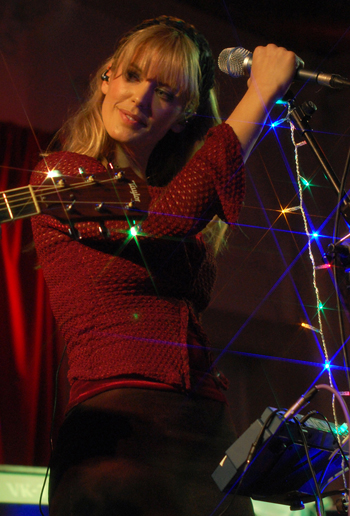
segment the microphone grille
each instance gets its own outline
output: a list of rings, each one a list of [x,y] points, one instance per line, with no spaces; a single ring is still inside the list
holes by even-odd
[[[235,47],[224,49],[220,54],[218,60],[218,65],[221,71],[228,74],[233,77],[239,77],[247,75],[244,63],[246,59],[251,57],[251,52],[241,47]]]

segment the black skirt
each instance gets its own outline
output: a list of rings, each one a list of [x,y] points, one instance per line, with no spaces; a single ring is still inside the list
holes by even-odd
[[[234,439],[233,427],[226,405],[217,401],[201,398],[188,397],[174,392],[129,388],[123,388],[104,392],[77,406],[70,412],[61,428],[51,461],[49,496],[50,516],[219,516],[224,512],[225,516],[248,516],[253,514],[250,499],[237,496],[231,504],[230,496],[225,497],[210,477]]]

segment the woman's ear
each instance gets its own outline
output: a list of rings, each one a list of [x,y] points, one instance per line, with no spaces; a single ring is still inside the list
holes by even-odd
[[[109,86],[108,82],[104,81],[101,85],[101,89],[102,93],[106,95],[108,91]]]
[[[185,129],[186,125],[186,120],[185,120],[178,122],[174,123],[171,129],[174,133],[179,133],[183,131]]]
[[[187,112],[182,114],[180,119],[172,126],[171,130],[176,133],[179,133],[183,131],[186,127],[186,126],[189,122],[193,116],[195,116],[196,113]]]
[[[101,89],[102,93],[106,94],[108,90],[110,77],[111,63],[106,70],[101,74],[101,81],[102,79]]]

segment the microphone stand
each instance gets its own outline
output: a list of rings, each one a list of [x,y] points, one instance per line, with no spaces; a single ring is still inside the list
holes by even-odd
[[[289,90],[282,100],[287,101],[290,107],[289,112],[289,116],[295,126],[301,133],[309,145],[314,154],[318,160],[323,170],[326,177],[330,182],[339,197],[341,184],[323,151],[319,145],[312,132],[309,121],[317,108],[314,103],[310,101],[305,101],[301,106],[297,106],[293,93]],[[342,203],[340,210],[346,222],[350,223],[350,200],[345,191],[341,192]]]
[[[327,159],[327,158],[314,136],[309,121],[317,108],[314,103],[310,101],[306,101],[300,106],[296,104],[295,96],[289,89],[283,100],[289,103],[289,117],[297,129],[303,136],[316,157],[323,170],[326,177],[331,184],[341,202],[340,207],[340,212],[348,226],[350,226],[350,199],[343,189],[343,185],[339,180]],[[316,508],[317,516],[323,516],[323,512],[322,501],[316,499]],[[346,367],[349,368],[349,361],[347,351],[345,346],[343,346],[343,354]],[[329,250],[332,246],[334,258],[337,251],[337,243],[328,245]],[[349,264],[350,258],[344,262],[344,267]],[[340,242],[344,241],[346,237],[340,240]]]

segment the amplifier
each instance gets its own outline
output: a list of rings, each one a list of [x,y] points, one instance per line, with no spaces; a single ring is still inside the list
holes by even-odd
[[[308,451],[318,484],[321,486],[321,490],[341,474],[342,464],[342,457],[338,450],[334,424],[330,423],[334,436],[325,421],[315,418],[309,418],[299,426],[295,420],[300,420],[303,416],[299,414],[287,421],[283,420],[284,411],[278,411],[271,407],[267,407],[260,418],[248,428],[246,432],[233,443],[212,475],[214,480],[221,491],[235,493],[248,496],[254,499],[274,503],[284,504],[296,507],[302,503],[314,500],[314,484],[311,474],[302,438],[300,432],[300,427],[306,439]],[[251,447],[258,437],[268,418],[272,418],[261,439],[260,444],[253,459],[242,476]],[[348,446],[344,452],[348,458]],[[346,429],[343,436],[348,434]]]

